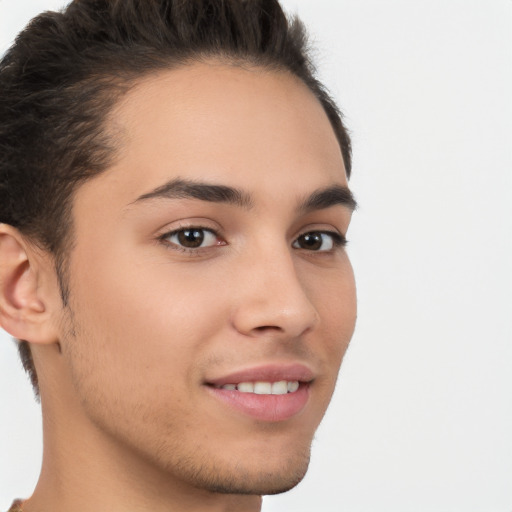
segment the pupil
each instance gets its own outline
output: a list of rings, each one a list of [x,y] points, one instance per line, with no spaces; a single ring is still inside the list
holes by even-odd
[[[301,246],[310,250],[317,250],[321,248],[322,242],[322,235],[319,233],[309,233],[301,236]]]
[[[183,230],[179,232],[178,237],[180,244],[186,247],[193,248],[200,247],[204,239],[204,234],[202,230],[196,230],[192,229],[190,230]]]

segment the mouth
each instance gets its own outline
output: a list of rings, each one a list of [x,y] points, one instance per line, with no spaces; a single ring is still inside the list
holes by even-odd
[[[306,407],[310,397],[310,389],[313,383],[313,373],[306,367],[302,365],[280,366],[274,365],[245,370],[205,383],[208,392],[232,412],[257,420],[267,422],[280,422],[288,420],[300,414]]]
[[[232,391],[237,391],[243,393],[251,393],[259,395],[284,395],[296,392],[300,386],[300,381],[291,381],[281,380],[283,381],[272,382],[268,381],[246,382],[241,382],[237,384],[226,384],[217,387],[221,389]]]

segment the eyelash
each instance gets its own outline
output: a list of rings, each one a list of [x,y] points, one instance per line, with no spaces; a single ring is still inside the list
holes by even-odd
[[[174,236],[185,232],[200,231],[206,233],[211,233],[218,241],[220,238],[216,231],[212,229],[199,226],[185,226],[165,233],[158,238],[169,249],[185,253],[196,255],[200,252],[215,246],[224,246],[228,244],[225,242],[218,243],[205,247],[189,248],[170,241],[169,239]]]
[[[307,231],[298,236],[293,242],[292,247],[305,250],[306,251],[314,253],[328,253],[338,248],[344,247],[347,245],[347,241],[344,235],[334,231],[318,230],[314,230],[310,231]],[[325,250],[320,250],[308,249],[300,247],[295,247],[295,243],[302,237],[308,236],[306,235],[319,235],[323,236],[326,235],[330,237],[332,242],[332,248]]]
[[[348,242],[345,236],[335,231],[323,230],[311,230],[300,234],[292,243],[292,248],[301,249],[308,252],[321,254],[331,252],[338,248],[345,247]],[[185,253],[193,254],[197,254],[201,251],[212,247],[229,245],[225,242],[217,243],[204,247],[185,247],[176,243],[169,241],[172,237],[188,231],[198,231],[212,234],[218,240],[220,240],[218,233],[212,229],[199,226],[187,226],[162,234],[158,239],[170,249]],[[295,247],[295,243],[302,237],[315,234],[324,235],[331,237],[332,243],[332,248],[327,250],[311,250],[301,247]]]

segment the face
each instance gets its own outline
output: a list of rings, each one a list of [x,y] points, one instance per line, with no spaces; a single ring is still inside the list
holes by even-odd
[[[103,439],[172,480],[212,491],[265,494],[283,491],[298,483],[307,469],[311,440],[331,398],[341,361],[353,331],[356,316],[354,276],[343,244],[352,212],[345,171],[338,143],[323,109],[306,87],[288,74],[205,62],[154,75],[132,89],[110,116],[109,124],[121,139],[120,153],[112,168],[78,188],[73,209],[76,243],[70,257],[70,308],[62,313],[72,328],[61,331],[62,352],[80,408],[80,421]]]

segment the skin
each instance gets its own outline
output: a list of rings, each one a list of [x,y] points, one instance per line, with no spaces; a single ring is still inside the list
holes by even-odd
[[[75,245],[70,256],[70,306],[63,308],[51,259],[8,226],[0,229],[0,251],[12,253],[2,273],[11,291],[3,293],[2,324],[15,336],[30,340],[39,377],[44,421],[44,451],[42,475],[32,498],[25,503],[25,511],[90,511],[105,510],[142,511],[258,511],[262,495],[292,488],[306,472],[312,438],[331,398],[341,362],[353,332],[356,316],[355,284],[345,247],[330,246],[334,235],[321,234],[321,251],[301,247],[303,233],[333,232],[346,235],[352,211],[344,204],[299,212],[296,207],[314,191],[335,185],[348,186],[339,145],[322,107],[307,88],[290,74],[237,67],[218,62],[199,63],[146,77],[127,94],[109,116],[108,126],[118,134],[121,147],[113,167],[79,187],[74,200]],[[233,372],[268,365],[298,364],[307,367],[313,376],[306,405],[299,413],[283,421],[260,421],[215,398],[206,383]],[[250,206],[185,198],[139,198],[175,178],[238,188],[250,199]],[[205,246],[183,250],[177,237],[164,234],[189,227],[204,228]]]

